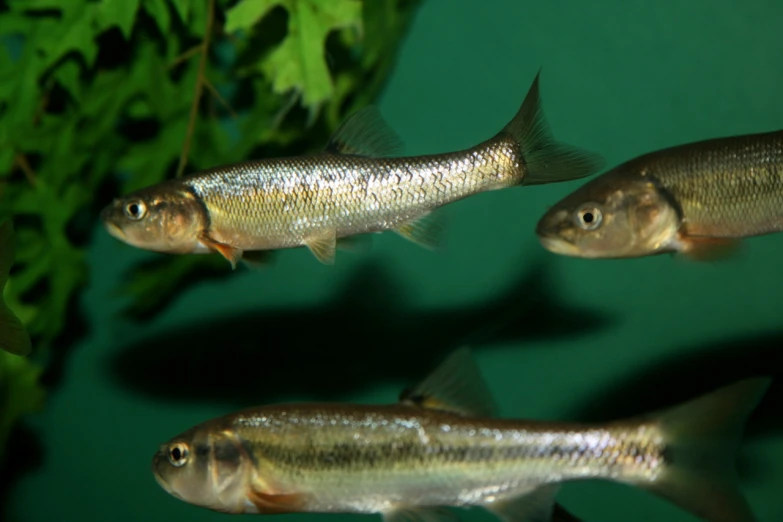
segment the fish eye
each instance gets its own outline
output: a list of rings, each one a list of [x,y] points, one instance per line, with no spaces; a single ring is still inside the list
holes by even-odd
[[[601,225],[603,217],[602,212],[596,205],[588,205],[577,209],[575,216],[576,223],[584,230],[593,230],[597,228]]]
[[[125,213],[130,219],[134,220],[138,220],[143,218],[146,214],[147,208],[143,201],[139,200],[135,200],[126,204],[124,208]]]
[[[168,451],[168,459],[171,464],[176,467],[180,467],[184,465],[187,461],[189,456],[189,450],[187,445],[181,442],[171,445]]]

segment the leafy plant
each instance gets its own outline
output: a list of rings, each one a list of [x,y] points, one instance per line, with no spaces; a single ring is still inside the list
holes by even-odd
[[[53,351],[90,276],[84,253],[100,209],[116,195],[201,169],[254,157],[303,153],[321,146],[347,114],[374,100],[393,62],[396,47],[419,0],[8,0],[0,13],[0,148],[0,219],[13,218],[16,234],[16,259],[6,290],[6,301],[24,323],[33,340],[33,360],[11,359],[0,353],[0,404],[15,403],[1,410],[0,434],[21,414],[42,404],[37,375],[54,359]],[[198,271],[218,269],[211,256],[161,257],[137,270],[123,291],[131,297],[131,311],[140,314],[162,307]]]

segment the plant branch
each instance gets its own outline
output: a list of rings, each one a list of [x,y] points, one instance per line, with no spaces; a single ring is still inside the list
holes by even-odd
[[[182,150],[178,167],[176,177],[180,177],[184,171],[187,160],[198,111],[199,104],[203,90],[203,87],[206,80],[205,76],[206,64],[208,57],[208,53],[214,18],[215,0],[209,0],[205,33],[201,46],[197,77],[194,90],[194,98],[191,107],[186,135]]]
[[[193,47],[176,57],[168,66],[169,70],[173,68],[180,63],[184,62],[191,57],[199,53],[203,48],[203,43]]]
[[[205,79],[204,84],[211,93],[224,108],[231,114],[232,118],[236,119],[237,115],[236,114],[231,107],[227,102],[220,94],[214,86],[209,81]]]
[[[27,179],[34,188],[37,183],[37,177],[34,171],[27,160],[26,156],[21,153],[16,153],[14,159],[16,164],[24,174]]]

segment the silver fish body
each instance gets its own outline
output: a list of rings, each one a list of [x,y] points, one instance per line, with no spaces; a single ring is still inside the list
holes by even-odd
[[[252,481],[263,486],[262,491],[298,492],[298,511],[375,513],[388,511],[398,506],[468,506],[489,504],[526,494],[542,485],[583,478],[609,478],[631,482],[653,481],[664,472],[667,466],[663,433],[653,425],[593,426],[541,424],[499,419],[476,419],[449,412],[430,411],[407,405],[373,406],[318,404],[267,407],[233,416],[220,428],[235,435],[259,471]],[[246,504],[246,512],[256,512],[259,508],[251,502]]]
[[[635,418],[599,424],[554,423],[497,418],[491,397],[463,349],[453,355],[421,383],[401,396],[399,403],[383,405],[331,404],[281,404],[249,409],[202,423],[164,443],[153,458],[153,472],[159,484],[171,494],[187,502],[227,513],[382,513],[387,522],[445,522],[442,507],[482,506],[509,522],[538,522],[570,518],[554,499],[562,482],[591,479],[611,480],[649,490],[702,517],[719,522],[744,522],[753,520],[752,513],[737,484],[732,464],[744,423],[769,386],[770,378],[747,379],[673,408]],[[705,493],[719,491],[718,499]]]
[[[404,158],[375,158],[360,156],[328,154],[247,162],[213,170],[184,179],[182,183],[193,191],[209,211],[211,239],[247,251],[298,247],[326,232],[339,238],[351,235],[391,230],[424,217],[433,209],[479,192],[504,188],[518,184],[523,172],[517,146],[509,137],[501,137],[463,152]]]
[[[234,265],[247,253],[305,246],[323,263],[333,263],[338,240],[362,234],[391,230],[426,247],[437,243],[437,222],[429,215],[440,207],[478,193],[522,185],[558,182],[580,178],[597,172],[603,166],[603,157],[554,141],[541,111],[537,76],[516,116],[498,134],[474,147],[456,152],[419,156],[401,156],[402,142],[371,106],[354,114],[336,131],[322,153],[300,157],[266,159],[215,168],[184,178],[164,182],[116,199],[102,211],[101,217],[110,234],[138,248],[178,254],[218,252]]]

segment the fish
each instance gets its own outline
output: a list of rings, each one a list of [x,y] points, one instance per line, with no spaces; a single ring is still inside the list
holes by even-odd
[[[395,402],[376,404],[327,403],[279,403],[244,409],[195,425],[161,445],[152,458],[152,474],[163,490],[181,501],[215,511],[233,514],[328,513],[380,514],[385,522],[444,522],[455,519],[455,508],[483,507],[504,522],[545,522],[570,515],[555,498],[565,481],[602,479],[639,487],[670,501],[701,518],[715,522],[742,522],[754,520],[751,508],[740,490],[734,462],[747,419],[764,395],[772,379],[764,376],[741,380],[677,406],[623,420],[592,424],[502,418],[468,346],[455,350],[420,382],[403,390]]]
[[[375,105],[369,105],[352,114],[333,134],[323,150],[311,155],[262,159],[221,166],[147,187],[115,199],[102,210],[99,217],[110,235],[134,247],[171,254],[219,253],[235,268],[241,260],[254,267],[268,263],[273,251],[306,246],[320,263],[334,264],[336,249],[366,251],[369,234],[391,231],[426,248],[437,248],[442,222],[435,209],[475,194],[516,186],[561,182],[585,177],[599,171],[605,163],[602,156],[554,140],[539,101],[539,70],[517,114],[497,135],[473,147],[455,152],[403,157],[404,144],[395,131],[390,128]]]
[[[32,350],[32,343],[24,325],[17,315],[10,308],[4,298],[4,292],[14,260],[14,232],[12,220],[5,220],[0,225],[0,348],[9,353],[20,356],[28,356]]]
[[[584,258],[636,258],[662,254],[681,256],[698,262],[727,259],[737,254],[745,238],[783,231],[783,130],[716,138],[679,145],[640,155],[588,181],[548,209],[536,224],[536,235],[545,249],[559,255]]]

